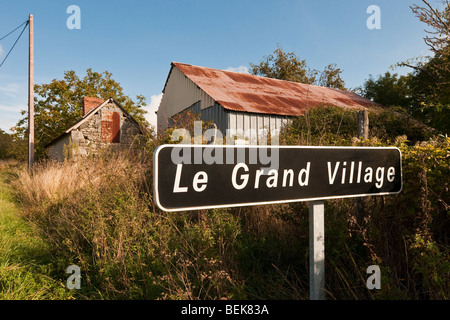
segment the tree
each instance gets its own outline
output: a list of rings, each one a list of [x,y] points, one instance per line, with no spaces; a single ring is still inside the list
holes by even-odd
[[[315,81],[316,72],[312,71],[308,68],[305,60],[301,60],[292,52],[285,53],[278,45],[274,53],[264,57],[262,61],[258,64],[254,64],[250,63],[251,68],[250,72],[254,75],[258,75],[266,77],[278,79],[309,84],[313,84]]]
[[[250,70],[251,74],[272,78],[308,84],[317,85],[345,90],[344,80],[341,77],[342,70],[335,65],[337,64],[330,64],[324,68],[322,72],[314,69],[310,69],[307,65],[306,60],[302,60],[292,52],[284,52],[281,47],[277,46],[277,49],[270,55],[263,57],[263,60],[258,64],[254,64],[250,63],[251,68]],[[316,77],[320,74],[319,78]]]
[[[329,64],[329,65],[325,67],[319,78],[315,83],[317,85],[326,87],[339,89],[344,90],[346,90],[344,81],[341,77],[342,70],[339,67],[338,69],[336,64]]]
[[[430,36],[426,36],[424,39],[425,43],[429,46],[430,50],[437,56],[448,54],[450,49],[450,4],[449,0],[440,1],[445,7],[441,10],[432,7],[426,0],[421,1],[426,5],[422,6],[415,4],[410,7],[413,12],[420,20],[428,25],[433,30],[425,30]]]
[[[0,129],[0,160],[3,160],[12,158],[22,160],[26,160],[26,145],[25,141],[16,139],[11,135]]]
[[[404,108],[410,116],[443,133],[449,133],[450,117],[450,53],[449,49],[450,33],[449,23],[450,5],[449,0],[442,1],[444,9],[440,10],[432,7],[426,0],[422,0],[424,6],[414,5],[410,7],[414,14],[432,30],[425,30],[430,36],[425,37],[424,41],[429,47],[434,56],[421,58],[417,62],[403,61],[396,65],[412,68],[411,72],[404,76],[400,76],[387,72],[375,79],[371,76],[360,89],[363,96],[388,107],[400,106]]]
[[[369,79],[365,82],[361,92],[363,96],[386,107],[399,106],[409,111],[411,102],[410,97],[411,93],[410,86],[410,75],[405,76],[401,76],[387,72],[385,74],[375,79],[370,75]]]
[[[450,113],[450,4],[449,0],[440,1],[443,5],[443,9],[433,8],[426,0],[422,0],[422,7],[416,4],[410,7],[414,14],[431,29],[426,31],[429,35],[423,39],[435,56],[429,57],[427,61],[413,65],[407,62],[403,62],[398,65],[402,66],[406,66],[413,69],[411,80],[411,92],[413,100],[412,110],[411,114],[426,123],[445,133],[449,133]]]
[[[412,117],[427,125],[444,133],[448,132],[450,120],[450,87],[443,87],[438,90],[435,85],[435,81],[427,70],[432,64],[432,62],[423,66],[424,70],[420,71],[414,71],[406,75],[399,75],[388,72],[375,79],[371,76],[365,82],[362,88],[360,88],[360,94],[365,97],[386,107],[400,107]]]
[[[122,88],[119,83],[112,79],[112,74],[107,71],[100,73],[87,69],[86,74],[83,78],[79,78],[74,71],[65,71],[63,80],[53,80],[47,84],[43,84],[35,85],[34,89],[35,95],[35,135],[36,157],[42,157],[45,153],[45,145],[61,134],[82,117],[82,101],[84,96],[99,97],[105,99],[112,97],[144,127],[148,127],[148,124],[144,117],[146,111],[141,108],[145,103],[145,97],[141,95],[136,96],[136,102],[124,94]],[[26,111],[22,111],[23,118],[12,129],[16,138],[21,139],[26,139],[28,128],[28,117]]]
[[[420,63],[417,65],[412,65],[406,61],[399,64],[402,66],[406,66],[412,68],[417,74],[426,73],[435,86],[441,89],[450,86],[450,4],[449,0],[443,0],[442,3],[445,7],[441,10],[432,7],[426,0],[422,0],[425,6],[414,5],[410,7],[414,14],[432,30],[425,30],[425,32],[431,36],[425,36],[424,40],[427,45],[434,56],[425,63]]]
[[[450,69],[445,69],[450,63],[450,55],[441,55],[431,58],[429,61],[413,71],[411,78],[411,97],[413,102],[411,108],[411,115],[444,133],[450,133]]]

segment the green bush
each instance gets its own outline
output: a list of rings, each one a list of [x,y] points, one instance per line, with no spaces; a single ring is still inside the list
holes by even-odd
[[[357,136],[357,127],[356,116],[357,110],[351,109],[346,109],[330,106],[323,106],[308,110],[305,115],[294,118],[290,124],[284,128],[281,134],[280,143],[288,145],[342,145],[340,146],[352,145],[352,137],[354,141]],[[410,143],[413,144],[419,141],[424,141],[433,137],[434,130],[426,126],[408,116],[401,108],[393,108],[380,108],[369,111],[369,136],[377,138],[388,143],[393,143],[398,136],[406,135]]]
[[[357,129],[356,124],[356,111],[330,106],[323,106],[309,109],[305,115],[293,119],[291,123],[282,130],[280,138],[280,143],[288,145],[348,145],[351,137],[356,136]]]
[[[435,133],[433,129],[423,124],[409,116],[402,108],[391,107],[391,108],[369,112],[369,118],[370,136],[384,140],[394,142],[396,137],[406,135],[412,144],[432,138]]]

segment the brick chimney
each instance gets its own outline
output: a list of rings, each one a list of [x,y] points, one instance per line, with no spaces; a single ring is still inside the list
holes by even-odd
[[[83,100],[83,116],[84,116],[90,111],[101,104],[102,102],[103,104],[103,99],[95,97],[84,97]]]

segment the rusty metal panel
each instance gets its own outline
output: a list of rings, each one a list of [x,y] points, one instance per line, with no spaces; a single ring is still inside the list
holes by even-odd
[[[120,143],[120,131],[121,127],[120,122],[120,113],[118,112],[113,112],[112,121],[112,143]]]
[[[101,130],[101,139],[102,143],[120,143],[120,112],[102,111]]]
[[[112,130],[112,113],[104,110],[102,111],[101,130],[101,139],[102,143],[109,143],[111,142]]]

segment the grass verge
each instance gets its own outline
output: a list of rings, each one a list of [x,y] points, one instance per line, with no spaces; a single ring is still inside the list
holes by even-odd
[[[51,253],[50,246],[27,221],[23,219],[19,213],[20,208],[16,201],[12,190],[7,181],[13,176],[18,164],[14,162],[1,162],[0,167],[0,300],[38,300],[61,299],[69,299],[74,297],[74,293],[67,289],[63,278],[67,276],[61,261],[55,260]]]

